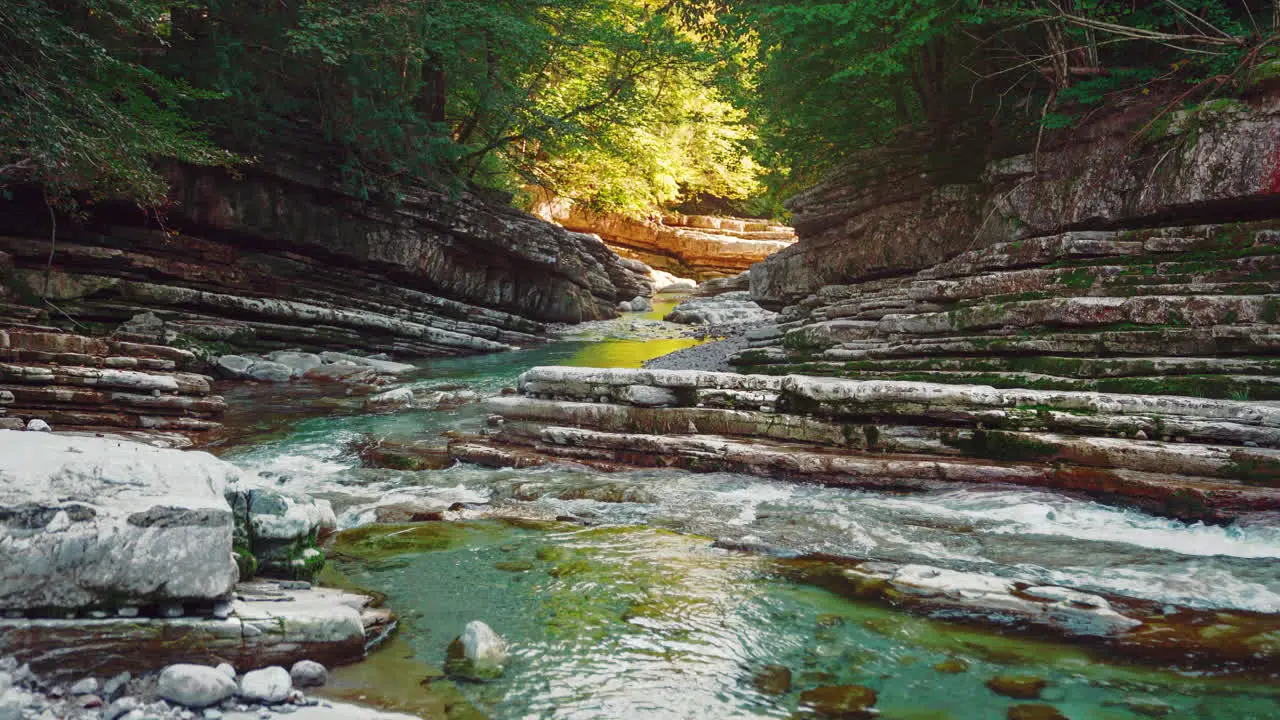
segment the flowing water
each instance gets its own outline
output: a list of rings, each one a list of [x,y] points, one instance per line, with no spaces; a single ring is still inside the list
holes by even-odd
[[[1017,703],[1049,703],[1068,718],[1280,718],[1280,688],[1269,678],[1116,662],[1101,651],[918,617],[834,594],[786,568],[789,557],[831,556],[936,565],[1204,610],[1280,613],[1280,524],[1273,519],[1222,527],[1183,523],[1035,489],[992,488],[899,495],[793,484],[740,475],[647,470],[608,475],[573,465],[501,471],[462,465],[422,472],[363,469],[349,448],[362,437],[422,440],[452,430],[477,431],[485,415],[480,406],[375,416],[359,414],[355,400],[312,401],[306,414],[277,412],[296,400],[237,390],[231,400],[254,427],[222,454],[271,482],[331,499],[345,528],[333,565],[348,583],[382,592],[403,620],[399,637],[364,664],[336,672],[333,693],[434,716],[512,718],[680,718],[789,717],[802,708],[800,693],[819,686],[857,684],[877,691],[879,712],[886,718],[1001,718]],[[568,364],[628,367],[695,342],[656,322],[666,307],[647,316],[591,326],[585,336],[507,355],[429,362],[415,383],[425,387],[463,386],[494,395],[535,364]],[[514,661],[500,680],[487,684],[454,684],[439,673],[448,642],[475,618],[486,622],[513,644]],[[458,521],[404,526],[373,526],[380,505],[443,506],[464,503]],[[986,680],[1007,675],[1035,675],[1048,683],[1039,701],[1011,700],[987,689]],[[789,690],[756,677],[772,665],[790,670]]]

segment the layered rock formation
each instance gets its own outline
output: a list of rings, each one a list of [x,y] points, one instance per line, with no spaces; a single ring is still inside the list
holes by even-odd
[[[1280,231],[1280,222],[1184,227],[1134,231],[1077,231],[998,244],[969,252],[910,276],[827,287],[783,311],[777,329],[753,334],[754,348],[740,353],[734,362],[745,371],[993,385],[998,387],[1177,395],[1243,400],[1280,400]]]
[[[1280,121],[1280,94],[1264,93],[1244,100],[1214,100],[1189,109],[1160,114],[1167,99],[1152,98],[1115,107],[1082,127],[1049,136],[1041,151],[983,162],[980,148],[969,157],[955,147],[939,151],[903,146],[886,147],[859,153],[815,187],[790,200],[800,241],[751,272],[752,293],[761,304],[781,309],[827,287],[915,273],[965,252],[998,243],[1051,235],[1070,230],[1147,228],[1280,217],[1276,194],[1280,191],[1280,150],[1276,136]]]
[[[455,458],[482,464],[522,466],[561,459],[612,469],[640,466],[743,472],[779,478],[900,491],[994,483],[1017,484],[1084,493],[1103,501],[1136,505],[1153,512],[1190,520],[1232,521],[1253,513],[1280,510],[1280,409],[1264,404],[1176,397],[1034,390],[1001,390],[982,386],[677,371],[547,367],[530,370],[520,378],[520,395],[488,399],[495,431],[486,439],[470,439],[450,445]]]
[[[0,320],[0,429],[20,429],[36,419],[59,431],[80,430],[112,433],[169,446],[190,446],[190,436],[216,429],[226,406],[221,396],[213,395],[210,377],[190,371],[197,359],[189,350],[105,337],[94,338],[9,320]]]
[[[656,269],[699,280],[735,275],[794,243],[795,235],[791,228],[766,221],[704,216],[670,216],[645,220],[637,220],[614,214],[601,214],[568,202],[547,201],[540,206],[539,213],[571,230],[599,235],[609,247],[625,257],[639,260]]]
[[[49,215],[28,196],[0,204],[0,245],[11,294],[32,301],[45,297],[81,324],[119,324],[147,309],[165,323],[160,332],[226,351],[232,348],[265,351],[298,347],[314,350],[356,349],[408,356],[453,355],[503,350],[540,340],[544,322],[572,322],[613,317],[615,303],[651,292],[645,269],[614,254],[598,238],[570,231],[464,193],[456,197],[420,188],[394,204],[359,201],[320,180],[283,164],[270,173],[252,168],[235,178],[214,170],[178,168],[172,172],[174,204],[163,227],[124,211],[102,210],[84,224],[60,223],[50,268]]]

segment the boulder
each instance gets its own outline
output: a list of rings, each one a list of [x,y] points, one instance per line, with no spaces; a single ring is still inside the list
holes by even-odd
[[[292,689],[291,673],[278,665],[244,673],[240,681],[238,695],[248,701],[275,704],[285,701],[289,696]]]
[[[165,668],[160,674],[157,684],[157,692],[164,700],[189,708],[203,708],[217,704],[236,694],[237,690],[235,682],[214,668],[202,665],[186,664],[176,664]]]
[[[320,536],[336,527],[336,517],[329,502],[270,488],[249,487],[242,483],[228,489],[227,500],[235,513],[237,554],[252,556],[252,568],[263,575],[310,581],[324,565],[324,554],[315,547]],[[241,564],[248,562],[242,556]]]
[[[289,382],[294,376],[293,370],[288,366],[281,363],[265,360],[259,360],[253,362],[245,372],[245,376],[250,379],[262,382],[283,383]]]
[[[320,356],[312,353],[294,352],[274,352],[269,354],[267,359],[285,366],[290,370],[292,377],[299,378],[309,371],[320,366],[323,362]]]
[[[290,670],[290,675],[293,685],[300,688],[324,686],[328,678],[327,670],[322,664],[309,660],[303,660],[294,664]]]
[[[466,625],[462,634],[449,644],[447,651],[446,672],[459,678],[481,681],[493,680],[502,675],[508,660],[508,649],[504,640],[486,624],[481,621],[471,621]]]
[[[401,387],[371,396],[364,401],[364,410],[368,412],[393,412],[410,408],[414,403],[414,394],[411,388]]]
[[[240,469],[207,453],[168,450],[120,440],[0,431],[0,456],[6,459],[0,470],[0,609],[76,608],[211,600],[228,595],[239,574],[231,559],[233,518],[224,494],[227,485],[240,479]]]
[[[224,355],[217,358],[214,362],[215,369],[225,377],[233,379],[245,379],[250,368],[254,363],[254,359],[239,355]]]

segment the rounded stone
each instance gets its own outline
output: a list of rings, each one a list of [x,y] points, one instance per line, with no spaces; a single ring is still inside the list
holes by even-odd
[[[69,692],[72,695],[89,695],[97,692],[99,688],[99,684],[97,679],[90,677],[79,680],[70,687]]]
[[[245,673],[240,682],[239,695],[247,700],[273,704],[282,702],[287,699],[292,688],[292,680],[288,671],[278,665]]]
[[[323,664],[309,660],[302,660],[295,663],[290,670],[289,674],[295,687],[314,687],[323,686],[327,681],[327,670]]]
[[[233,680],[236,678],[237,674],[235,669],[230,663],[222,663],[217,665],[215,669]]]
[[[162,699],[189,708],[204,708],[218,703],[235,694],[237,690],[235,682],[224,674],[211,667],[191,664],[176,664],[165,668],[160,674],[157,686],[157,692]]]
[[[1000,695],[1016,699],[1038,699],[1048,683],[1043,679],[1035,676],[1025,675],[1001,675],[988,680],[986,684],[991,691]]]
[[[50,426],[44,420],[32,418],[28,423],[25,429],[30,432],[51,432]]]
[[[447,651],[446,670],[452,675],[468,679],[484,681],[497,678],[503,673],[508,658],[506,642],[486,624],[480,621],[471,621],[465,627],[463,633],[448,645]]]

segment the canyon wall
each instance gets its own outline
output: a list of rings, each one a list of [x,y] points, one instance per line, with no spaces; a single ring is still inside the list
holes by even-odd
[[[1217,100],[1157,117],[1157,107],[1123,109],[1046,145],[1038,157],[1018,156],[987,163],[980,182],[929,187],[930,177],[905,166],[877,180],[846,168],[795,201],[800,242],[751,270],[751,291],[759,303],[781,309],[778,328],[757,332],[735,362],[744,371],[1068,390],[1260,400],[1280,399],[1280,147],[1280,95],[1265,93],[1247,99]]]
[[[780,308],[801,300],[825,287],[912,274],[965,252],[1000,243],[1074,230],[1138,229],[1280,217],[1280,94],[1261,93],[1249,98],[1216,100],[1159,115],[1163,105],[1154,99],[1116,107],[1082,127],[1049,138],[1039,152],[1007,157],[983,164],[981,150],[949,149],[944,153],[908,147],[883,148],[857,153],[817,186],[790,200],[799,241],[752,271],[753,296],[762,304]],[[976,157],[970,162],[955,158],[964,153]]]
[[[166,326],[166,332],[221,350],[344,349],[394,353],[402,357],[452,355],[503,350],[541,340],[546,322],[575,322],[615,316],[615,303],[651,292],[642,266],[613,254],[598,238],[570,231],[464,192],[455,195],[417,187],[394,203],[358,200],[328,185],[322,173],[308,173],[283,165],[247,168],[237,177],[218,170],[176,166],[171,172],[173,205],[161,222],[119,208],[97,208],[79,223],[58,222],[56,246],[51,253],[49,216],[37,197],[23,196],[0,204],[0,253],[5,253],[12,316],[24,302],[47,314],[44,297],[58,306],[47,321],[62,324],[69,316],[83,328],[112,328],[143,311],[152,311]]]
[[[536,214],[574,231],[599,235],[608,246],[623,256],[641,261],[654,268],[699,281],[736,275],[792,244],[796,240],[792,228],[761,220],[700,216],[671,215],[640,220],[609,213],[598,213],[568,201],[545,197],[544,193],[535,208]]]

